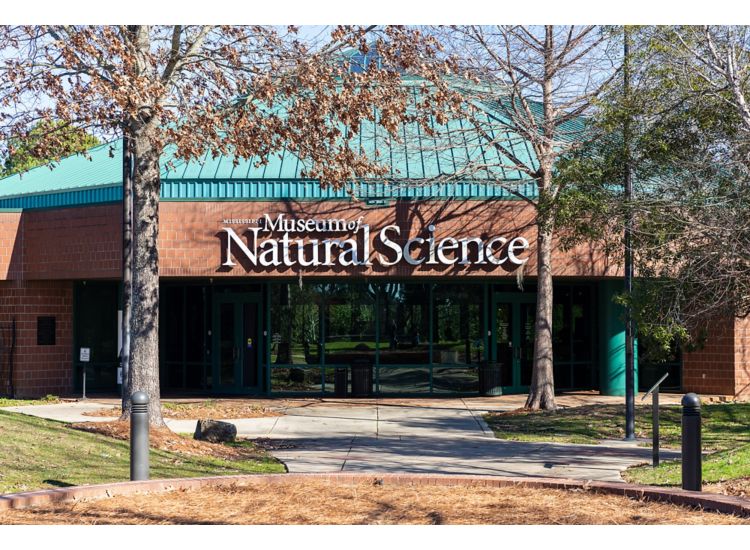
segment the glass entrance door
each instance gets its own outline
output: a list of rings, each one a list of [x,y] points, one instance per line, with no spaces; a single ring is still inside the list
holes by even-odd
[[[535,326],[536,302],[522,302],[518,304],[519,314],[519,343],[518,356],[520,379],[520,386],[526,390],[530,385],[533,365],[535,334]]]
[[[508,302],[497,302],[494,307],[495,315],[495,325],[492,333],[494,336],[494,344],[492,347],[492,361],[501,364],[501,384],[504,390],[514,387],[514,373],[515,369],[514,360],[514,325],[513,304]]]
[[[258,393],[261,388],[259,369],[261,363],[260,348],[260,301],[256,295],[218,295],[214,303],[214,341],[213,382],[213,390],[230,393]]]
[[[529,390],[533,360],[535,321],[535,297],[514,294],[496,293],[493,300],[493,309],[491,335],[490,360],[501,364],[501,382],[504,393],[518,393]]]

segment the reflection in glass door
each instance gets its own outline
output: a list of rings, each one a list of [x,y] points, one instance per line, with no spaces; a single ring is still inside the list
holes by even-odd
[[[535,332],[535,317],[536,303],[519,303],[520,311],[520,317],[521,327],[518,353],[520,365],[520,386],[530,386],[533,364]]]
[[[496,313],[494,335],[495,333],[495,354],[494,361],[500,364],[501,380],[502,387],[513,387],[513,373],[514,369],[513,360],[513,308],[511,303],[497,303],[495,309]]]
[[[219,339],[219,369],[217,381],[219,386],[233,386],[235,381],[235,369],[238,352],[236,344],[235,329],[235,302],[221,302],[219,305],[219,325],[218,329]]]
[[[242,348],[242,386],[245,388],[255,388],[259,386],[258,365],[258,348],[260,341],[258,337],[259,320],[258,316],[259,310],[259,306],[257,302],[245,302],[242,304],[243,310],[243,331],[241,340]]]
[[[491,349],[491,360],[501,364],[501,382],[504,392],[518,392],[525,391],[530,384],[534,351],[535,319],[535,296],[496,293],[494,299],[494,314],[492,330],[493,345]]]
[[[214,334],[215,342],[214,347],[217,351],[214,364],[214,391],[254,393],[260,390],[260,377],[259,373],[260,357],[260,339],[259,335],[260,321],[260,310],[258,297],[251,295],[218,295],[215,301]]]

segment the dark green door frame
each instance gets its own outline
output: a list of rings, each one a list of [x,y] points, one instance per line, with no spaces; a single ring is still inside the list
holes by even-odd
[[[491,333],[489,353],[490,360],[494,362],[498,361],[498,353],[497,338],[498,334],[497,317],[498,305],[507,304],[510,316],[511,334],[508,335],[512,344],[510,352],[512,359],[512,368],[511,383],[502,387],[503,393],[521,393],[528,392],[529,386],[521,382],[522,352],[522,304],[536,304],[536,295],[515,293],[495,292],[492,296],[492,307],[489,313],[490,319]]]
[[[258,394],[263,391],[264,384],[262,348],[262,302],[260,293],[229,293],[215,293],[213,301],[212,364],[212,391],[219,393]],[[245,380],[244,366],[247,353],[255,354],[255,381]],[[249,334],[245,333],[246,322],[250,320],[245,318],[248,303],[255,305],[255,327]]]

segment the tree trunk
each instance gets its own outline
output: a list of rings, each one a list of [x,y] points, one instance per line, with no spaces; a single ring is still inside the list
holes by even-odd
[[[123,167],[123,231],[122,282],[123,292],[122,297],[121,342],[120,357],[122,372],[121,399],[122,412],[125,413],[128,409],[131,392],[129,369],[130,363],[131,336],[130,332],[132,313],[132,257],[133,245],[132,238],[133,234],[132,159],[132,153],[130,127],[124,124],[123,129],[123,151],[122,155]]]
[[[547,410],[556,410],[554,387],[552,333],[553,307],[553,284],[551,268],[552,242],[554,226],[551,215],[539,212],[537,218],[538,233],[537,238],[537,275],[538,283],[535,326],[534,359],[530,389],[525,407],[534,410],[542,409]]]
[[[134,160],[133,189],[134,205],[132,308],[130,372],[130,389],[123,418],[130,418],[130,394],[141,390],[149,396],[149,423],[154,426],[164,426],[160,402],[158,329],[159,297],[159,260],[157,244],[159,228],[159,195],[160,187],[159,152],[153,145],[145,131],[135,132],[132,143]]]
[[[537,235],[537,296],[535,326],[534,359],[529,395],[525,407],[534,410],[540,409],[555,410],[552,334],[553,310],[553,285],[551,268],[552,242],[555,221],[554,194],[550,192],[552,185],[552,171],[556,155],[553,146],[555,135],[554,75],[556,70],[556,64],[553,27],[548,24],[545,28],[544,59],[544,78],[542,83],[544,140],[538,153],[540,165],[538,184],[538,202],[536,215]]]

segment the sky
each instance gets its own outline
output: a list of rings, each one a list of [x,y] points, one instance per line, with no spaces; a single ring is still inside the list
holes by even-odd
[[[739,0],[713,0],[709,3],[697,0],[629,0],[625,2],[603,2],[599,0],[535,0],[532,10],[528,2],[473,0],[379,0],[375,2],[353,2],[349,0],[283,0],[274,2],[229,0],[165,0],[128,0],[126,4],[91,0],[36,0],[32,2],[4,2],[0,19],[0,24],[35,23],[101,24],[126,22],[150,23],[295,24],[299,25],[358,24],[374,22],[380,24],[478,24],[482,23],[643,24],[750,24],[750,3]]]

